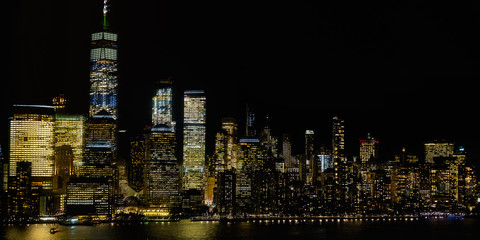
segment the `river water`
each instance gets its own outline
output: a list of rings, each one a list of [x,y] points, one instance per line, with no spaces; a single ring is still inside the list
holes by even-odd
[[[167,239],[172,240],[179,239],[256,239],[269,240],[298,239],[379,239],[385,240],[398,239],[406,240],[415,239],[430,239],[434,240],[443,239],[455,240],[466,239],[478,239],[480,235],[480,219],[434,219],[436,220],[388,221],[351,221],[331,222],[307,221],[302,223],[274,221],[228,223],[206,222],[192,222],[188,220],[183,220],[179,222],[163,223],[107,223],[90,226],[64,226],[56,224],[39,224],[3,225],[0,229],[0,239],[36,239],[40,240],[47,239],[123,239],[146,240]],[[51,227],[56,227],[61,230],[54,234],[49,233]]]

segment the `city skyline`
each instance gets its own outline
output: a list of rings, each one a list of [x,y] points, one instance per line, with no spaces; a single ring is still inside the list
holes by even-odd
[[[278,41],[259,46],[271,32],[257,41],[246,38],[233,39],[211,45],[209,39],[185,40],[180,35],[164,41],[167,52],[160,54],[148,43],[161,35],[151,26],[138,25],[126,31],[131,26],[121,14],[139,14],[120,2],[103,0],[100,20],[89,33],[88,48],[77,48],[90,54],[84,59],[72,51],[62,52],[62,44],[75,48],[75,41],[34,42],[49,48],[51,54],[38,54],[46,48],[20,48],[18,67],[27,69],[18,73],[18,81],[12,81],[7,92],[3,114],[8,115],[8,144],[0,143],[7,153],[2,158],[1,168],[3,184],[0,212],[6,222],[39,222],[46,216],[57,223],[69,225],[124,221],[170,222],[188,218],[192,220],[239,221],[262,218],[282,219],[301,216],[305,218],[327,217],[348,220],[384,216],[421,218],[452,216],[462,218],[478,215],[480,199],[477,152],[478,130],[467,107],[454,106],[470,99],[473,91],[453,86],[468,83],[430,73],[442,61],[431,55],[437,44],[427,44],[430,64],[416,65],[413,58],[396,56],[398,39],[392,37],[405,26],[389,20],[376,21],[375,37],[392,39],[370,48],[362,45],[376,43],[364,39],[363,26],[330,16],[348,28],[339,39],[334,29],[326,40],[302,27],[284,28],[295,32]],[[166,29],[173,33],[194,23],[185,19],[180,23],[172,20]],[[210,32],[206,27],[203,37],[220,37],[236,28]],[[407,49],[421,58],[423,45],[407,44]],[[85,71],[90,88],[84,89],[75,80]],[[303,17],[293,6],[294,17],[288,19],[308,23],[311,17]],[[49,58],[60,53],[67,53],[67,59],[50,63]],[[366,49],[380,54],[360,61]],[[243,31],[264,34],[261,26]],[[64,91],[48,96],[52,90],[65,90],[73,86],[75,91]],[[422,4],[408,9],[414,12],[427,6]],[[167,4],[170,13],[177,13],[174,5]],[[409,66],[406,72],[397,75],[396,70]],[[318,46],[314,42],[321,39],[328,45]],[[335,48],[344,39],[342,52]],[[258,16],[276,16],[276,11]],[[89,67],[85,70],[76,70],[77,65]],[[453,65],[447,72],[462,69]],[[220,49],[236,42],[223,53]],[[326,53],[319,59],[315,59],[317,53]],[[421,33],[414,30],[407,38]],[[354,42],[361,44],[353,48],[349,44]],[[276,48],[284,41],[286,48]],[[149,18],[146,10],[140,15]],[[346,52],[356,48],[356,54]],[[206,45],[199,49],[195,44]]]
[[[474,147],[480,143],[476,136],[480,130],[475,123],[473,79],[479,76],[474,57],[479,50],[475,43],[478,36],[467,29],[478,27],[477,14],[472,9],[461,15],[458,11],[465,5],[454,5],[450,24],[444,24],[436,10],[446,8],[442,5],[428,6],[421,4],[403,10],[411,15],[405,15],[393,4],[384,6],[356,5],[349,6],[343,11],[334,3],[327,4],[299,3],[290,7],[280,4],[270,9],[265,4],[251,10],[248,3],[236,9],[228,5],[225,12],[211,12],[207,6],[199,4],[184,9],[174,3],[145,2],[141,5],[112,1],[111,27],[118,32],[120,45],[119,56],[123,61],[119,69],[119,114],[129,115],[134,112],[140,114],[136,119],[119,118],[120,127],[135,135],[149,122],[152,97],[156,81],[172,77],[176,98],[188,89],[204,89],[211,100],[209,107],[208,153],[212,153],[215,131],[219,129],[221,117],[233,116],[243,122],[246,103],[255,105],[259,122],[268,114],[275,129],[280,129],[293,135],[295,152],[302,152],[303,131],[313,129],[327,144],[329,131],[325,126],[333,115],[337,114],[346,120],[349,136],[347,150],[368,132],[378,137],[387,152],[399,151],[404,147],[420,153],[424,141],[440,138],[449,138],[463,145],[474,158],[480,157],[480,152]],[[86,2],[70,2],[65,5],[15,4],[11,16],[12,40],[10,80],[2,97],[2,125],[7,126],[13,104],[49,104],[52,97],[64,92],[73,113],[85,113],[88,89],[90,34],[102,28],[102,1]],[[48,74],[46,61],[60,67],[55,75]],[[7,128],[0,131],[2,146],[6,147],[8,136]],[[25,90],[14,94],[13,89],[26,85]],[[66,40],[76,48],[64,48]],[[176,121],[181,117],[181,112],[175,112]],[[224,23],[216,23],[217,18],[225,19]],[[343,96],[335,98],[335,90]],[[225,90],[224,83],[233,88]]]

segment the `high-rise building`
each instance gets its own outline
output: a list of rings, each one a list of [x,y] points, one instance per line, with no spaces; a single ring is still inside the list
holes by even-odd
[[[100,218],[109,218],[113,212],[113,200],[112,196],[113,190],[111,182],[107,178],[83,177],[77,177],[75,178],[71,178],[67,187],[66,210],[68,215],[93,215]]]
[[[324,172],[328,169],[334,169],[332,157],[329,150],[324,149],[326,148],[321,148],[319,153],[317,155],[318,163],[320,172]]]
[[[27,217],[31,215],[33,211],[32,194],[31,190],[32,186],[32,163],[27,161],[21,161],[16,163],[16,175],[11,179],[9,193],[9,213],[10,217],[16,218],[21,217]]]
[[[106,142],[115,146],[117,142],[117,131],[118,133],[116,121],[113,115],[108,113],[107,111],[101,111],[87,120],[86,124],[85,141],[86,143],[94,141],[95,142],[101,141]]]
[[[315,181],[317,168],[318,167],[314,160],[315,156],[314,137],[314,131],[312,130],[306,130],[305,133],[305,156],[304,163],[301,163],[305,165],[301,167],[302,171],[302,176],[304,175],[307,183],[311,183]]]
[[[181,201],[179,190],[180,190],[180,173],[179,166],[176,155],[176,135],[172,128],[164,124],[153,127],[148,139],[147,149],[147,159],[145,164],[146,168],[145,175],[145,187],[146,201],[149,207],[160,208],[167,209],[169,213],[174,209],[179,209]]]
[[[237,131],[238,127],[236,121],[236,119],[232,118],[222,118],[222,130],[224,131],[225,137],[225,143],[224,147],[225,151],[224,158],[225,168],[229,170],[233,168],[237,168],[237,150],[238,146]]]
[[[14,105],[18,113],[15,114],[10,122],[10,157],[9,176],[16,176],[17,162],[24,161],[32,162],[31,171],[32,177],[53,177],[54,173],[54,118],[52,106],[32,105]]]
[[[452,143],[447,142],[443,141],[435,141],[431,142],[428,142],[424,143],[425,149],[425,163],[429,163],[430,164],[434,163],[434,158],[437,157],[453,157],[454,151],[454,144]]]
[[[295,167],[295,164],[294,159],[292,156],[292,147],[291,143],[290,136],[289,134],[283,134],[282,145],[282,156],[284,160],[285,164],[285,168]]]
[[[332,142],[332,154],[335,166],[338,166],[339,163],[344,162],[346,161],[345,150],[345,131],[344,120],[341,119],[334,115],[333,120]]]
[[[66,161],[62,158],[68,156],[63,154],[67,153],[67,151],[71,151],[71,158],[72,165],[70,171],[72,174],[77,172],[83,161],[84,136],[85,130],[85,120],[83,116],[79,115],[69,115],[59,114],[55,115],[54,130],[54,137],[55,141],[54,145],[55,149],[55,167],[64,166],[58,163]]]
[[[184,92],[184,115],[183,138],[183,180],[182,189],[185,190],[194,189],[202,191],[204,187],[205,169],[205,151],[206,129],[206,98],[203,90],[188,90]]]
[[[247,104],[246,111],[246,136],[248,137],[252,137],[256,136],[256,119],[254,109],[252,106]]]
[[[2,177],[2,190],[1,188],[2,193],[7,192],[8,190],[8,171],[9,171],[8,167],[8,163],[4,155],[0,144],[0,162],[2,169],[2,173],[1,171]]]
[[[164,124],[170,127],[175,131],[174,126],[175,128],[175,123],[173,120],[173,93],[172,82],[171,78],[167,78],[169,79],[159,81],[159,87],[156,91],[155,95],[152,99],[152,125],[155,126],[160,124]]]
[[[264,155],[261,147],[259,138],[253,137],[244,137],[239,139],[239,157],[237,162],[236,177],[236,188],[235,186],[236,194],[236,205],[241,212],[251,213],[252,212],[259,207],[254,198],[259,197],[254,195],[259,189],[255,183],[256,175],[261,174],[262,172],[264,160]]]
[[[139,192],[143,189],[145,180],[144,176],[146,171],[144,166],[147,158],[146,146],[147,142],[148,134],[143,134],[131,140],[130,144],[130,160],[127,166],[128,181],[128,185],[137,192]]]
[[[377,158],[378,156],[378,143],[380,143],[376,140],[368,133],[366,139],[364,139],[360,140],[360,159],[362,163],[366,162],[372,158]]]
[[[336,207],[337,211],[349,211],[353,206],[353,199],[355,188],[353,182],[354,178],[353,173],[353,164],[351,161],[347,161],[345,150],[345,128],[344,121],[336,116],[333,117],[332,146],[332,153],[335,177],[336,191],[335,195],[336,199]]]
[[[103,24],[101,31],[96,32],[91,35],[90,68],[90,81],[91,85],[90,92],[90,105],[89,116],[93,116],[99,112],[105,110],[116,118],[118,117],[117,106],[117,101],[118,69],[117,48],[118,50],[117,39],[117,34],[110,31],[109,25],[107,21],[108,5],[107,1],[104,1],[103,16],[104,17]]]
[[[100,31],[91,34],[90,65],[90,99],[89,118],[85,124],[85,145],[82,162],[78,168],[77,178],[70,178],[67,186],[66,207],[67,214],[78,215],[92,215],[110,217],[114,210],[114,194],[117,187],[118,178],[116,177],[117,149],[117,126],[118,110],[117,106],[118,82],[117,34],[111,31],[107,20],[108,8],[108,0],[104,0],[103,11],[103,23]]]

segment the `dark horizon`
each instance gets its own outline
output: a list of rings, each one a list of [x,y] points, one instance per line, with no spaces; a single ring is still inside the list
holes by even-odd
[[[422,157],[424,140],[447,139],[465,147],[468,159],[478,166],[480,126],[477,122],[475,81],[479,76],[478,44],[479,36],[474,29],[480,29],[478,3],[468,2],[450,4],[404,3],[387,2],[380,6],[372,3],[354,3],[350,4],[303,2],[272,5],[250,2],[239,5],[228,3],[196,3],[186,6],[172,2],[143,1],[141,5],[130,2],[110,1],[111,13],[109,19],[112,29],[119,34],[119,125],[132,136],[140,133],[143,127],[150,124],[150,106],[156,80],[172,76],[178,101],[184,89],[205,89],[207,97],[207,147],[211,150],[213,138],[220,127],[220,117],[233,116],[243,123],[246,103],[256,105],[259,129],[266,113],[270,116],[275,134],[280,137],[286,131],[294,136],[294,154],[303,150],[303,134],[306,129],[314,129],[318,143],[331,144],[331,117],[338,115],[345,120],[348,152],[352,155],[358,155],[358,140],[370,132],[381,141],[383,156],[390,159],[404,147]],[[11,104],[50,104],[53,97],[60,93],[65,94],[72,113],[88,113],[90,34],[101,27],[103,1],[51,1],[47,4],[34,1],[22,1],[13,4],[13,9],[10,13],[11,40],[8,83],[2,95],[2,108],[0,138],[2,148],[8,148],[8,118],[12,115]],[[181,103],[176,101],[176,121],[181,123]]]

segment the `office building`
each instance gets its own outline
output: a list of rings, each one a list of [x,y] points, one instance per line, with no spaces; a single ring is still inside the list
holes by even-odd
[[[92,34],[91,35],[90,66],[90,103],[89,116],[91,117],[103,110],[107,111],[110,114],[116,119],[118,115],[117,105],[118,85],[118,53],[117,34],[112,32],[107,21],[108,8],[107,1],[104,2],[103,17],[103,24],[101,30]]]
[[[378,143],[380,143],[376,140],[368,133],[366,139],[364,139],[360,140],[360,159],[362,163],[366,162],[371,159],[374,159],[378,157],[378,150],[379,152]]]
[[[437,157],[452,157],[454,153],[454,144],[452,143],[447,142],[443,141],[434,141],[432,142],[428,142],[424,143],[425,151],[425,163],[432,164],[434,163],[434,158]]]
[[[163,124],[172,128],[175,132],[175,123],[173,120],[173,91],[172,82],[171,78],[159,81],[159,87],[156,91],[155,95],[152,99],[152,125],[154,126]]]
[[[203,90],[188,90],[184,92],[184,114],[183,137],[183,168],[182,189],[184,190],[195,189],[201,191],[203,191],[205,179],[205,153],[206,131],[206,98]]]
[[[145,181],[144,192],[146,195],[146,203],[151,208],[161,208],[171,212],[180,208],[181,201],[180,194],[180,170],[176,155],[176,135],[172,128],[164,124],[152,127],[148,140],[147,149],[147,159],[145,165]]]
[[[55,114],[54,131],[54,137],[55,141],[54,145],[55,151],[55,162],[56,172],[58,172],[58,167],[63,167],[64,165],[58,163],[63,163],[70,162],[70,160],[64,159],[64,157],[69,157],[69,151],[71,152],[71,166],[69,171],[73,174],[78,171],[83,161],[84,136],[85,132],[85,120],[83,116],[79,115],[73,115]]]
[[[10,122],[10,157],[9,176],[16,176],[17,162],[24,161],[32,162],[32,177],[53,177],[54,173],[54,118],[52,106],[32,105],[14,105],[16,112]]]
[[[28,217],[32,215],[34,211],[32,195],[32,163],[27,161],[19,161],[16,165],[16,171],[15,176],[11,178],[8,197],[9,202],[8,207],[8,213],[9,217],[19,220],[19,218],[24,218]]]
[[[111,184],[108,178],[82,177],[76,177],[69,180],[67,188],[66,209],[67,214],[75,216],[76,215],[91,216],[97,218],[105,219],[109,217],[113,214],[113,205],[112,201],[113,189]]]
[[[145,178],[145,168],[144,166],[147,158],[146,145],[146,138],[148,138],[148,134],[143,134],[136,137],[130,141],[130,160],[127,165],[127,176],[128,184],[131,188],[137,192],[139,192],[143,189],[144,185]]]

